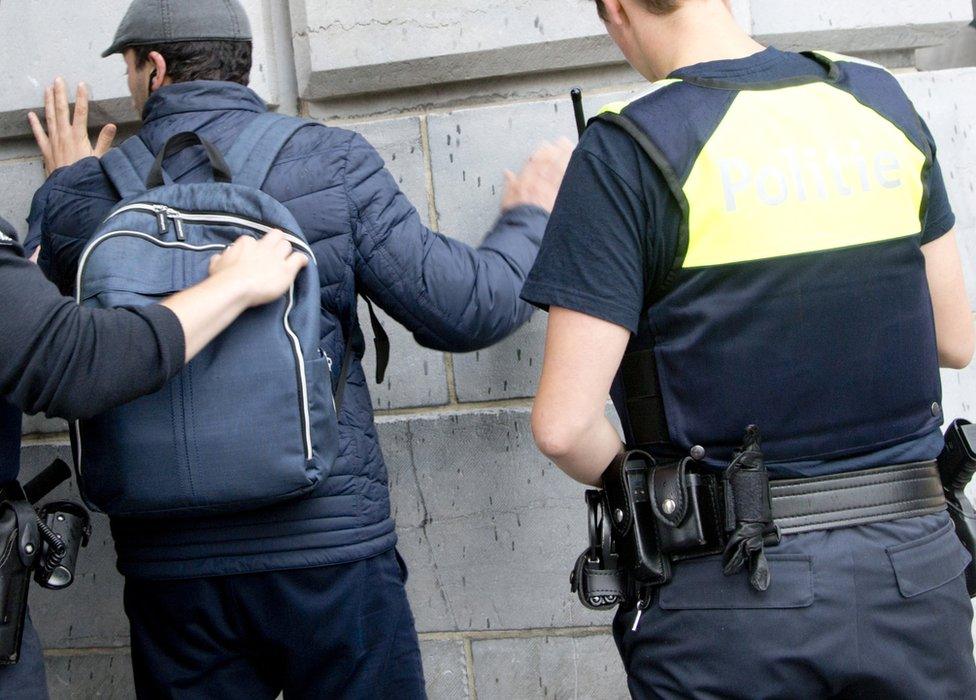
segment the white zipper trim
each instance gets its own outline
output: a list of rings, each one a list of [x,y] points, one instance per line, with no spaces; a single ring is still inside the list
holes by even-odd
[[[290,314],[294,307],[294,293],[295,287],[294,282],[289,289],[288,304],[284,313],[283,324],[291,343],[299,376],[299,390],[304,421],[303,427],[306,461],[314,458],[312,443],[310,412],[307,380],[300,342],[290,324]],[[155,245],[199,251],[214,250],[225,250],[229,245],[213,244],[200,246],[181,242],[166,242],[142,232],[127,230],[120,230],[107,233],[94,240],[85,250],[79,262],[76,278],[76,302],[80,305],[82,301],[82,280],[85,267],[93,251],[106,240],[113,237],[130,236],[147,240]],[[74,421],[74,427],[76,436],[78,459],[77,469],[79,478],[82,474],[82,439],[79,421]]]
[[[303,354],[302,354],[300,341],[290,325],[289,320],[290,314],[294,306],[294,283],[289,290],[289,302],[284,317],[284,326],[286,334],[290,337],[298,364],[300,380],[301,404],[304,414],[306,461],[310,461],[314,456],[312,443],[310,409],[308,395],[308,387]]]
[[[188,213],[159,205],[136,203],[119,208],[107,217],[106,221],[128,211],[142,211],[158,216],[162,211],[168,219],[176,221],[189,221],[199,223],[218,223],[231,224],[260,231],[265,234],[279,229],[248,219],[231,215],[217,214],[198,214]],[[310,246],[297,236],[283,232],[286,239],[307,254],[313,262],[318,262]]]

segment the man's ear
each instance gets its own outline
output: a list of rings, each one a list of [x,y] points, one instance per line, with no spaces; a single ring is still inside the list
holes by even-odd
[[[609,24],[618,27],[623,27],[630,24],[630,17],[628,12],[630,0],[604,0],[603,4],[605,9],[604,21]]]
[[[172,82],[167,73],[167,66],[166,61],[162,54],[156,51],[151,51],[147,58],[148,62],[152,64],[152,74],[154,74],[150,87],[150,93],[154,92],[163,86]]]

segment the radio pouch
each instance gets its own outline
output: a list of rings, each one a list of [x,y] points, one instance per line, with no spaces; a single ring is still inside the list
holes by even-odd
[[[35,579],[39,585],[50,590],[61,590],[70,586],[75,580],[75,571],[80,549],[88,545],[92,530],[89,513],[80,504],[68,501],[60,501],[46,504],[39,513],[44,541],[41,558],[34,575]]]

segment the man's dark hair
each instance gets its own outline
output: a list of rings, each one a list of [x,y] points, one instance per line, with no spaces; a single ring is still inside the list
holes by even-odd
[[[252,64],[252,43],[244,41],[192,41],[133,46],[136,53],[136,65],[140,67],[146,63],[151,52],[157,51],[166,59],[168,77],[175,83],[180,83],[201,80],[209,80],[233,82],[248,86]]]
[[[682,0],[641,0],[642,4],[651,12],[655,14],[664,15],[669,14],[678,8]],[[596,0],[599,14],[602,18],[606,18],[606,11],[602,0]]]

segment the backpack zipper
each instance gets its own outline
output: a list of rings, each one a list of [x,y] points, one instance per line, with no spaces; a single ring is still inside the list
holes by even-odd
[[[290,325],[289,317],[294,307],[294,299],[295,283],[289,288],[288,301],[283,320],[284,328],[291,344],[295,361],[298,383],[304,450],[307,461],[313,459],[314,455],[312,443],[308,385],[300,342]],[[76,300],[79,306],[82,302],[82,280],[85,267],[91,254],[97,247],[110,238],[128,236],[143,239],[157,246],[197,251],[224,250],[229,246],[222,244],[194,245],[183,242],[170,242],[162,241],[142,232],[127,230],[120,230],[107,233],[94,240],[85,250],[79,262],[76,278]],[[82,449],[80,421],[75,421],[75,428],[77,447],[77,466],[80,478],[82,473]],[[146,210],[157,213],[153,208]]]
[[[183,222],[187,222],[203,224],[212,223],[220,225],[235,225],[259,231],[265,234],[278,229],[283,232],[287,240],[307,254],[313,262],[317,262],[314,253],[309,245],[302,238],[287,230],[271,226],[249,218],[217,212],[187,212],[178,210],[162,205],[138,203],[121,207],[110,214],[105,220],[106,222],[117,216],[130,211],[141,211],[147,213],[151,213],[156,216],[161,237],[169,231],[168,221],[173,221],[176,229],[177,238],[181,241],[185,241],[185,233],[183,229]]]

